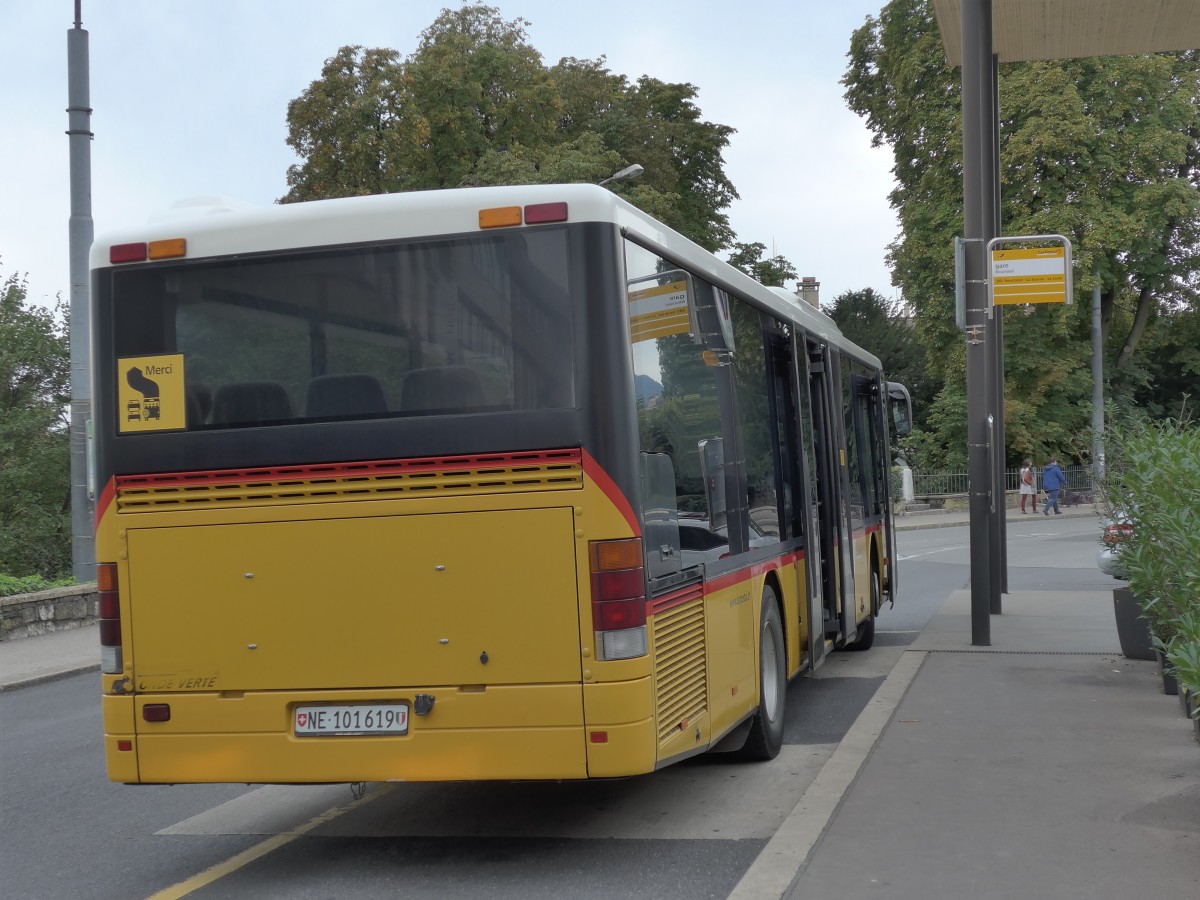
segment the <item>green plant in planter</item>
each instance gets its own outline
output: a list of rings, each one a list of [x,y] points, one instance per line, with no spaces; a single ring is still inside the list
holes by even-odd
[[[1129,422],[1111,430],[1108,443],[1108,469],[1102,485],[1104,500],[1110,511],[1120,507],[1128,516],[1133,532],[1121,549],[1121,563],[1132,590],[1140,602],[1158,646],[1169,653],[1179,681],[1193,690],[1200,689],[1193,679],[1199,674],[1189,667],[1200,655],[1200,636],[1194,627],[1195,617],[1200,617],[1200,432],[1200,428],[1186,421],[1171,420],[1159,423]]]

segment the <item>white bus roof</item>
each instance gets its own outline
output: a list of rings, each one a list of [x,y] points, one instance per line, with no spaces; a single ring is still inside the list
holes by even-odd
[[[844,337],[830,317],[800,299],[766,287],[601,186],[583,184],[484,187],[411,192],[335,199],[257,207],[220,197],[195,198],[149,218],[142,226],[111,231],[97,238],[91,249],[91,268],[109,267],[109,247],[121,244],[186,238],[187,258],[191,259],[478,232],[481,209],[559,202],[568,203],[568,222],[610,222],[623,229],[628,236],[731,292],[748,297],[780,317],[794,321],[807,332],[877,368],[879,360]]]

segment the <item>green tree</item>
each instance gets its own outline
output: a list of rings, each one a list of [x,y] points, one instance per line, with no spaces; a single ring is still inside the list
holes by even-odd
[[[404,60],[393,50],[344,47],[324,65],[321,77],[288,105],[289,143],[302,160],[289,168],[285,202],[419,189],[505,183],[597,182],[633,161],[645,166],[645,174],[635,185],[613,185],[627,199],[712,251],[729,246],[734,237],[725,210],[738,194],[723,171],[723,152],[734,129],[701,120],[694,85],[667,83],[644,75],[633,84],[606,69],[604,60],[565,59],[548,68],[527,39],[525,19],[503,20],[494,7],[473,3],[456,10],[444,10],[424,33],[416,51]]]
[[[1027,63],[1003,66],[1000,79],[1002,216],[1004,234],[1063,233],[1072,238],[1077,262],[1077,302],[1071,307],[1028,307],[1005,313],[1006,428],[1011,462],[1024,455],[1069,454],[1090,426],[1090,298],[1094,271],[1100,274],[1111,394],[1127,401],[1145,381],[1145,338],[1158,320],[1173,311],[1195,309],[1200,218],[1197,165],[1200,154],[1200,108],[1195,103],[1200,75],[1196,52]],[[893,147],[897,185],[890,198],[901,222],[901,237],[889,248],[895,281],[914,308],[917,334],[941,388],[927,419],[931,452],[959,456],[965,437],[964,343],[954,324],[951,240],[962,228],[962,147],[959,73],[946,65],[937,26],[928,0],[894,0],[853,34],[845,83],[848,105],[866,118],[876,143]]]
[[[0,288],[0,572],[13,576],[41,576],[52,579],[71,573],[70,523],[70,442],[67,409],[70,399],[70,364],[65,311],[61,305],[53,312],[28,304],[25,281],[14,274],[8,277]]]
[[[909,389],[914,405],[914,414],[918,424],[924,425],[924,417],[939,387],[932,377],[923,351],[916,338],[914,326],[905,310],[893,307],[886,298],[871,288],[858,291],[847,291],[837,297],[827,312],[846,337],[879,358],[886,378],[903,384]]]
[[[746,243],[739,242],[734,244],[733,249],[728,262],[766,286],[786,287],[786,282],[798,280],[798,275],[793,265],[783,255],[777,255],[769,259],[763,259],[767,247],[760,242]]]
[[[396,51],[346,46],[324,64],[321,77],[288,105],[287,118],[290,130],[286,141],[303,161],[289,167],[287,174],[288,192],[282,199],[286,202],[392,192],[402,188],[395,162],[399,155],[400,124],[404,111],[401,101],[405,77]]]

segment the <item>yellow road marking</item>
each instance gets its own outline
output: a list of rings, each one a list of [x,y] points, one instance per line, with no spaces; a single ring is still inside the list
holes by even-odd
[[[177,900],[222,878],[306,834],[316,828],[393,791],[397,785],[390,784],[373,791],[362,799],[354,801],[319,814],[296,828],[270,837],[224,861],[216,864],[198,874],[154,894],[148,900]]]

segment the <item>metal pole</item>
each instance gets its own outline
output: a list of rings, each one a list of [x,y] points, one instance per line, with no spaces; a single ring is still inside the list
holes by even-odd
[[[1005,577],[1004,564],[1006,511],[1005,474],[1005,450],[1003,421],[1004,365],[1003,342],[1003,314],[997,309],[992,309],[987,341],[987,407],[989,418],[994,424],[990,432],[990,464],[993,468],[991,479],[994,493],[989,508],[989,571],[988,588],[990,614],[1001,614]],[[982,22],[983,30],[978,42],[978,52],[986,58],[987,88],[985,97],[987,102],[983,115],[987,138],[980,152],[984,161],[981,216],[983,228],[982,239],[985,243],[998,234],[999,222],[999,167],[998,134],[999,128],[996,57],[992,50],[992,29],[990,13]]]
[[[71,455],[71,507],[73,576],[81,583],[95,578],[95,559],[92,510],[87,483],[87,424],[91,416],[89,280],[88,256],[93,239],[90,186],[90,144],[91,140],[88,32],[81,27],[81,0],[75,0],[75,26],[68,31],[68,96],[71,212],[69,224],[71,409],[70,433]]]
[[[1005,370],[1004,325],[1002,307],[993,309],[993,325],[991,336],[993,355],[995,390],[991,411],[995,418],[995,436],[994,461],[997,469],[995,482],[999,490],[992,521],[992,581],[990,601],[991,614],[1000,614],[1002,610],[1002,594],[1008,592],[1007,548],[1006,451],[1005,406]],[[991,95],[991,148],[992,208],[991,233],[985,236],[985,241],[1001,235],[1000,124],[998,81],[998,55],[990,52]],[[990,17],[987,23],[988,35],[986,41],[989,51],[993,44]]]
[[[967,427],[969,486],[972,645],[990,646],[989,560],[990,552],[989,486],[994,470],[989,466],[987,414],[988,410],[987,301],[984,255],[985,233],[991,229],[994,215],[986,201],[991,187],[985,188],[985,178],[991,173],[985,148],[990,145],[993,129],[984,112],[991,108],[991,51],[990,40],[991,0],[963,0],[961,7],[962,66],[963,156],[966,320],[967,324]],[[979,52],[986,38],[986,52]]]
[[[1094,490],[1098,480],[1103,478],[1105,465],[1105,454],[1103,438],[1104,422],[1103,357],[1104,352],[1101,317],[1101,299],[1100,274],[1098,268],[1094,273],[1094,285],[1092,295],[1091,321],[1092,327],[1092,402],[1093,406],[1092,419],[1093,434],[1092,469],[1092,481]]]

